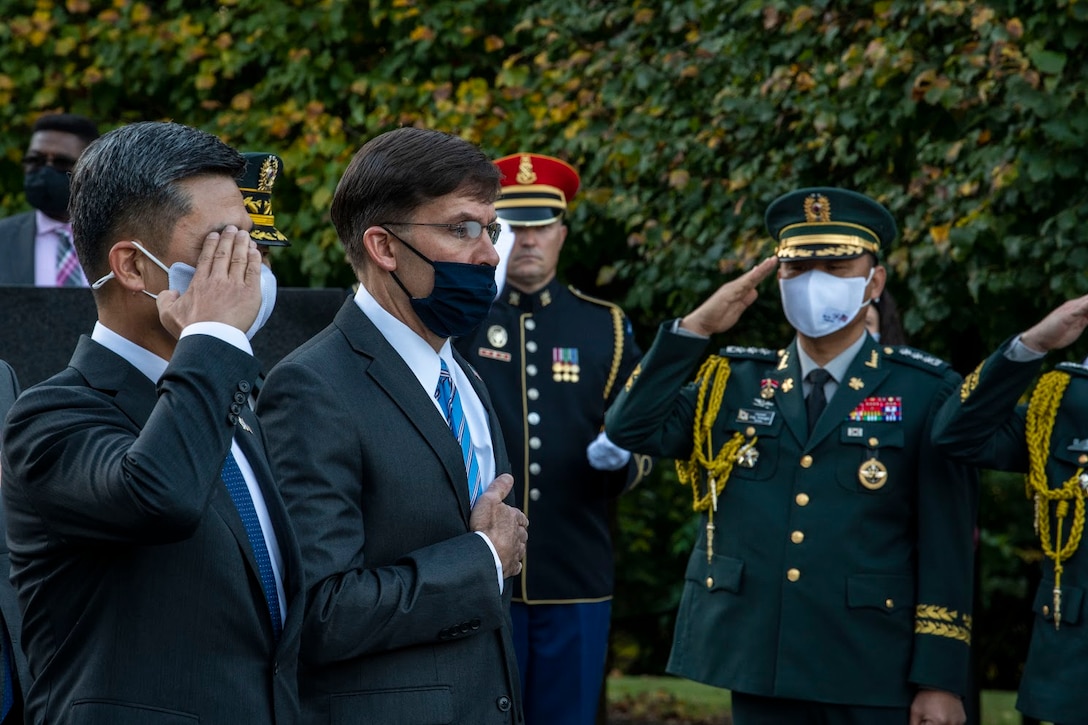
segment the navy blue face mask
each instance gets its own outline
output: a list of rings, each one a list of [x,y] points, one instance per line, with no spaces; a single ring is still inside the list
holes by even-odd
[[[434,285],[430,295],[422,298],[413,297],[394,272],[390,275],[407,296],[413,309],[427,328],[437,336],[446,338],[466,335],[486,319],[497,292],[494,267],[487,265],[432,261],[417,250],[413,246],[386,229],[386,231],[432,267],[434,271]]]

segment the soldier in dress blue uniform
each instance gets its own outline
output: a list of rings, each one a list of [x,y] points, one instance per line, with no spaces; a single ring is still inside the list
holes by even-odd
[[[604,413],[640,356],[627,318],[618,306],[587,296],[555,279],[558,258],[568,231],[562,218],[579,185],[578,173],[564,161],[539,154],[522,153],[495,161],[504,174],[502,191],[495,205],[497,215],[511,226],[515,239],[508,261],[505,282],[486,322],[456,345],[485,381],[495,404],[516,479],[514,490],[517,504],[533,522],[523,569],[513,594],[512,615],[527,725],[588,724],[595,720],[605,667],[613,585],[613,558],[608,511],[613,498],[636,483],[650,469],[650,460],[613,446],[602,432]]]
[[[1088,725],[1088,698],[1083,687],[1088,676],[1088,604],[1084,603],[1088,585],[1088,556],[1082,543],[1088,472],[1088,365],[1062,362],[1039,379],[1027,403],[1020,400],[1041,371],[1046,353],[1067,347],[1079,338],[1088,324],[1088,296],[1065,302],[1031,329],[1006,341],[966,378],[958,394],[949,398],[938,415],[933,432],[936,444],[957,460],[987,468],[1026,473],[1027,497],[1043,553],[1041,582],[1033,600],[1033,632],[1018,693],[1017,708],[1026,715],[1059,725]]]
[[[882,205],[863,195],[837,188],[808,188],[777,198],[766,210],[766,227],[778,244],[776,256],[723,286],[688,316],[664,323],[653,345],[606,416],[606,432],[616,444],[638,452],[676,459],[681,481],[691,485],[702,526],[688,564],[668,669],[671,673],[731,690],[736,725],[964,723],[963,697],[968,687],[972,589],[974,474],[938,453],[930,442],[930,420],[961,380],[945,362],[910,347],[878,344],[865,330],[865,306],[882,292],[886,274],[877,257],[896,235],[895,221]],[[787,347],[779,351],[731,345],[701,363],[710,335],[727,332],[757,296],[756,286],[777,268],[784,313],[798,334]]]

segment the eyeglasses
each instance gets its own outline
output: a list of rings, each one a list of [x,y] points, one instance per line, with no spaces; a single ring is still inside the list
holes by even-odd
[[[451,224],[432,223],[387,222],[388,225],[424,226],[428,227],[443,228],[447,230],[459,239],[477,239],[485,229],[493,245],[497,243],[501,230],[501,225],[497,222],[493,222],[485,226],[476,221],[469,220]]]
[[[30,152],[23,158],[21,163],[25,171],[30,171],[48,165],[60,172],[67,173],[72,171],[77,161],[77,159],[64,155],[56,154],[45,154],[38,152]]]

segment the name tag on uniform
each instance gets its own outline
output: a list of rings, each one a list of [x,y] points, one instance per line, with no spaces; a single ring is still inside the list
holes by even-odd
[[[771,425],[776,415],[775,411],[744,409],[738,410],[736,421],[738,422],[749,423],[757,425]]]

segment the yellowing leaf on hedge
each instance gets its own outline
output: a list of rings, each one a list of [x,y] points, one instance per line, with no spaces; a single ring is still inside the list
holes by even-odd
[[[935,244],[940,245],[946,244],[948,242],[951,223],[929,227],[929,233]]]
[[[494,35],[490,35],[485,38],[484,45],[486,52],[492,52],[498,50],[504,47],[505,43],[501,37]]]
[[[426,26],[418,26],[410,33],[410,39],[415,42],[422,41],[431,41],[434,39],[435,35],[434,31],[430,28]]]
[[[152,14],[150,8],[143,3],[138,3],[133,6],[131,14],[131,18],[134,23],[139,24],[145,23],[150,19]]]
[[[668,182],[670,187],[676,189],[683,189],[688,183],[690,179],[690,172],[684,169],[675,169],[669,173]]]
[[[201,73],[196,76],[194,83],[195,87],[199,90],[208,90],[215,86],[216,78],[214,74],[210,73]]]
[[[640,25],[647,24],[653,21],[654,17],[654,10],[647,8],[642,8],[635,12],[633,20],[636,25]]]
[[[231,101],[231,108],[238,111],[247,111],[252,107],[253,97],[253,93],[248,90],[234,96]]]

